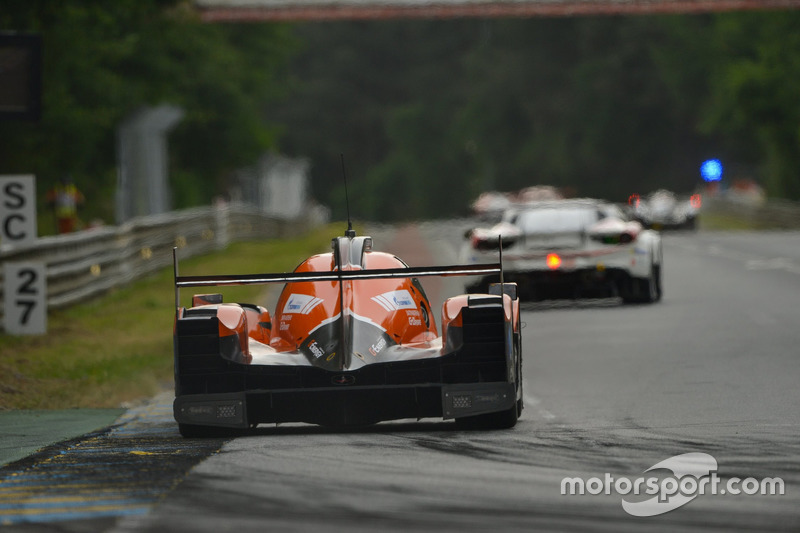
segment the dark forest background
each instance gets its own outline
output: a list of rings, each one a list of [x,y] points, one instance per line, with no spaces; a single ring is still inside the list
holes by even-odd
[[[0,122],[0,174],[35,173],[43,191],[68,172],[87,196],[86,216],[112,220],[116,178],[115,129],[125,117],[143,105],[177,104],[187,115],[170,136],[170,176],[176,208],[205,204],[226,191],[236,171],[269,151],[311,160],[312,191],[318,201],[331,207],[336,218],[345,217],[340,153],[346,158],[351,208],[358,218],[385,221],[459,216],[482,190],[510,191],[536,184],[557,185],[577,194],[622,201],[632,192],[646,193],[660,187],[686,193],[700,184],[699,164],[708,157],[720,158],[726,167],[725,180],[750,177],[762,185],[770,196],[800,199],[800,11],[755,11],[697,15],[621,16],[515,19],[476,19],[276,24],[203,24],[188,3],[176,0],[4,0],[0,13],[0,30],[38,32],[44,41],[43,112],[40,122]]]

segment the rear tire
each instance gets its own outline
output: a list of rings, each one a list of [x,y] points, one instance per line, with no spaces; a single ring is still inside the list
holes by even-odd
[[[503,429],[508,429],[514,427],[517,422],[519,414],[519,409],[518,402],[515,402],[513,406],[503,411],[467,417],[459,418],[455,420],[457,426],[462,429],[478,429],[482,430]]]
[[[517,328],[518,332],[515,336],[515,346],[518,356],[517,369],[516,373],[518,386],[518,394],[519,398],[516,403],[517,414],[517,418],[521,417],[524,406],[524,392],[523,387],[524,381],[522,371],[522,336],[521,329],[522,331],[521,318],[518,316],[517,323]]]
[[[654,265],[653,269],[656,282],[656,297],[655,301],[660,301],[663,294],[662,281],[661,268],[661,264],[657,265]]]
[[[651,264],[650,273],[647,278],[638,278],[632,277],[626,285],[620,291],[624,303],[652,303],[661,299],[661,284],[660,267]]]
[[[519,397],[511,407],[503,411],[473,416],[458,418],[455,421],[458,428],[465,429],[480,429],[484,430],[501,429],[508,429],[515,426],[522,412],[524,406],[523,395],[522,358],[521,341],[522,343],[521,324],[518,317],[517,329],[519,333],[514,334],[514,350],[517,355],[517,361],[515,371],[516,378],[515,385],[515,394]]]
[[[186,424],[182,424],[178,424],[180,434],[185,438],[228,438],[237,436],[243,434],[244,430],[234,428],[230,428],[211,426],[206,426]]]

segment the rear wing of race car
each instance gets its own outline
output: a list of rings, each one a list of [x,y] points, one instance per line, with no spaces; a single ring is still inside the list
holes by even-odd
[[[175,305],[177,310],[180,306],[180,289],[186,287],[200,287],[246,285],[298,282],[326,282],[374,279],[405,278],[435,276],[464,276],[498,274],[503,285],[502,251],[500,255],[500,262],[493,264],[435,266],[423,267],[409,267],[386,269],[368,269],[360,270],[275,273],[232,275],[200,276],[180,276],[178,268],[177,248],[173,248],[174,283],[175,289]]]

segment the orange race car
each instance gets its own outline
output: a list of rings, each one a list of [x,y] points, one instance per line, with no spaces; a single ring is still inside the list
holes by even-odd
[[[459,295],[445,300],[441,312],[441,337],[437,331],[433,310],[418,278],[426,276],[482,275],[503,273],[501,264],[412,268],[392,254],[372,250],[372,238],[358,236],[349,228],[344,237],[332,239],[332,252],[310,257],[291,273],[275,274],[207,276],[179,276],[175,258],[176,315],[174,328],[175,418],[184,437],[224,434],[266,423],[301,422],[326,425],[364,425],[386,420],[433,417],[452,419],[466,427],[505,428],[514,426],[522,410],[521,339],[519,305],[514,284],[500,283],[490,286],[488,294]],[[190,308],[180,307],[180,288],[285,282],[274,312],[253,304],[223,303],[219,294],[195,294]]]

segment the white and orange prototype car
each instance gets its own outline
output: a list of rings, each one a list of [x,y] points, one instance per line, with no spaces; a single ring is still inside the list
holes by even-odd
[[[508,428],[515,425],[522,409],[521,340],[519,306],[514,283],[492,284],[485,293],[457,295],[446,300],[441,310],[441,331],[437,327],[435,315],[419,279],[426,276],[501,275],[500,263],[462,266],[410,267],[394,255],[373,250],[373,240],[350,231],[332,240],[332,252],[310,257],[290,273],[207,276],[179,276],[175,259],[176,313],[174,331],[175,400],[173,413],[183,436],[204,436],[248,429],[263,423],[301,422],[338,426],[370,424],[385,420],[433,418],[452,419],[466,427]],[[284,282],[284,288],[273,310],[247,303],[223,303],[219,294],[195,294],[190,307],[180,307],[180,288]]]

